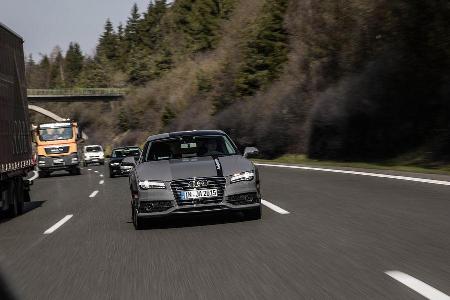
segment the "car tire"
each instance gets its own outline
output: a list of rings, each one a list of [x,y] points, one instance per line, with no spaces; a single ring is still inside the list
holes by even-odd
[[[110,170],[109,174],[110,178],[114,178],[115,176],[115,174]]]
[[[262,213],[261,206],[257,206],[259,207],[254,208],[244,211],[244,215],[247,220],[257,220],[261,219],[262,215]]]
[[[44,171],[39,171],[38,174],[40,178],[45,178],[49,176],[49,173]]]
[[[143,229],[143,219],[137,216],[137,214],[136,209],[132,208],[132,210],[133,224],[136,230],[140,230]]]

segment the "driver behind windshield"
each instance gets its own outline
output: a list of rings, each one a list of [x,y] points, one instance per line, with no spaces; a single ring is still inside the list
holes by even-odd
[[[209,138],[202,141],[202,145],[203,144],[199,152],[199,155],[202,156],[207,156],[211,155],[212,156],[217,155],[221,155],[224,153],[220,150],[217,139],[213,138]]]

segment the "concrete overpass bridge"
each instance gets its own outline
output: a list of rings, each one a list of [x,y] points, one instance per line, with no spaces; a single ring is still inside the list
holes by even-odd
[[[119,101],[123,100],[127,92],[127,89],[115,88],[80,88],[76,89],[28,89],[27,94],[28,102],[32,103],[45,102],[112,102]]]
[[[113,88],[81,88],[77,89],[27,89],[27,96],[29,104],[28,106],[29,110],[42,114],[58,122],[66,120],[65,118],[61,117],[47,109],[36,105],[40,103],[57,102],[109,102],[112,106],[114,102],[123,100],[127,92],[127,89]],[[83,139],[88,139],[88,136],[83,133]]]

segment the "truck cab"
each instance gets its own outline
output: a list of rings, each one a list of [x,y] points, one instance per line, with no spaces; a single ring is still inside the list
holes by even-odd
[[[73,175],[77,175],[81,174],[80,166],[78,140],[79,142],[79,132],[77,122],[66,121],[68,122],[59,122],[42,124],[38,125],[35,131],[34,137],[36,144],[38,159],[39,176],[44,177],[48,176],[55,171],[65,170],[69,172]]]

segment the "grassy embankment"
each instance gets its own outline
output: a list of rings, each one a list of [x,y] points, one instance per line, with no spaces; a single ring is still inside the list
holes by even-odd
[[[349,162],[325,160],[317,160],[308,158],[306,155],[288,154],[271,160],[258,159],[254,161],[265,163],[275,163],[298,164],[311,166],[332,167],[343,167],[356,168],[380,170],[389,170],[409,172],[417,173],[432,174],[450,175],[450,164],[433,164],[433,165],[418,161],[417,159],[408,159],[404,157],[400,157],[396,159],[376,162]]]

